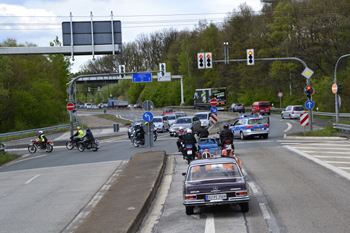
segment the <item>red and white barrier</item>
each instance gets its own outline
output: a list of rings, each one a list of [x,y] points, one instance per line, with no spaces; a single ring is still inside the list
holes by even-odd
[[[300,125],[303,126],[308,126],[309,124],[309,120],[308,113],[303,113],[305,114],[300,114]]]

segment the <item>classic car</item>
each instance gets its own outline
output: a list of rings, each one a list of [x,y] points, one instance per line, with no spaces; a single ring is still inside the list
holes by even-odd
[[[250,200],[248,187],[245,178],[241,169],[234,158],[226,158],[214,158],[193,160],[189,165],[186,173],[181,173],[185,178],[183,188],[183,203],[185,206],[187,215],[193,214],[195,207],[219,205],[240,205],[242,212],[249,212],[249,202]]]

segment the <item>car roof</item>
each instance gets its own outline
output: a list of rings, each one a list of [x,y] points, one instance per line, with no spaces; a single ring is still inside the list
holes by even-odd
[[[223,157],[216,157],[214,158],[202,159],[194,160],[189,164],[192,166],[207,165],[211,164],[224,163],[233,163],[237,164],[237,162],[235,158]]]
[[[195,113],[194,115],[201,114],[210,114],[210,112],[197,112],[199,113]]]
[[[165,116],[155,116],[152,118],[163,118]]]

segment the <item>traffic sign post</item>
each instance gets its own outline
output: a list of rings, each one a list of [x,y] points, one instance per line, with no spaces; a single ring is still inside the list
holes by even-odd
[[[150,147],[154,146],[153,141],[153,137],[151,137],[151,136],[153,132],[152,127],[153,124],[149,123],[150,122],[153,120],[153,114],[151,112],[147,111],[143,114],[143,120],[148,123],[143,126],[146,133],[145,136],[144,141],[145,139],[145,146],[149,146]]]
[[[304,126],[304,136],[306,136],[306,130],[305,126],[308,126],[309,124],[309,115],[306,113],[302,114],[300,114],[300,125],[303,126]]]
[[[73,111],[75,107],[73,103],[68,103],[66,106],[67,110],[69,111]]]
[[[283,94],[284,93],[280,92],[279,91],[278,96],[280,99],[280,108],[282,108],[281,105],[281,99],[283,95]]]

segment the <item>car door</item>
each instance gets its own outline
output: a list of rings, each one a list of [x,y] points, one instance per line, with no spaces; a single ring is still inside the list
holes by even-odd
[[[233,130],[234,137],[239,137],[240,135],[239,136],[240,132],[240,125],[242,125],[242,119],[237,119],[239,120],[236,120],[232,127],[229,129]]]

